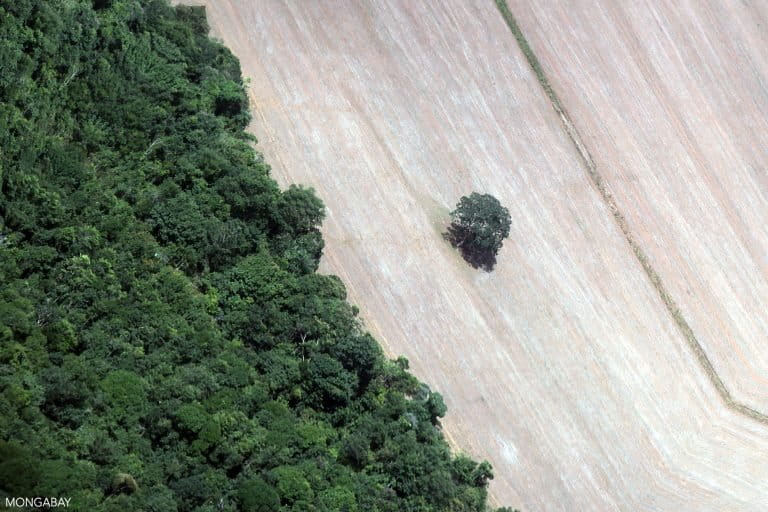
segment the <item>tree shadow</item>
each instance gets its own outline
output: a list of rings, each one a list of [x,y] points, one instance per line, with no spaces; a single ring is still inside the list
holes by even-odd
[[[496,263],[496,254],[492,251],[476,247],[473,243],[474,239],[474,235],[470,230],[453,222],[441,236],[460,252],[464,260],[476,269],[481,269],[487,272],[491,272],[494,268]]]

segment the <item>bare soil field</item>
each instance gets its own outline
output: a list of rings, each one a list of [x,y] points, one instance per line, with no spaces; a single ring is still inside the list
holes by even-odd
[[[456,448],[493,463],[496,476],[490,487],[496,501],[528,511],[681,510],[755,511],[768,509],[768,427],[725,406],[592,183],[572,143],[493,2],[413,2],[409,0],[288,2],[273,0],[215,0],[206,8],[213,31],[239,57],[250,84],[254,132],[278,182],[312,184],[327,205],[323,270],[341,276],[368,326],[391,355],[406,354],[415,373],[446,396],[445,432]],[[753,265],[763,272],[722,277],[726,291],[703,291],[710,277],[748,259],[696,261],[698,247],[667,236],[676,219],[665,214],[695,203],[687,189],[657,191],[663,197],[646,197],[640,183],[671,179],[649,163],[637,167],[612,148],[608,153],[633,180],[611,182],[615,196],[638,210],[630,219],[640,235],[666,248],[669,268],[691,265],[690,273],[702,281],[686,305],[704,304],[721,325],[765,336],[764,318],[736,326],[729,311],[759,305],[761,276],[765,278],[765,252],[754,254]],[[440,236],[457,198],[474,190],[491,193],[511,210],[512,230],[493,273],[472,270]],[[743,223],[740,238],[729,234],[734,224],[714,220],[717,236],[703,230],[698,236],[722,237],[724,257],[739,258],[742,251],[765,249],[765,223],[751,230],[753,220],[766,217],[764,168],[754,167],[752,181],[742,182],[713,168],[693,182],[727,204],[739,182],[761,213],[731,204],[728,218]],[[614,140],[642,143],[626,135],[648,120],[637,119],[621,126],[585,136],[594,154]],[[728,133],[729,158],[759,163],[765,152]],[[634,148],[639,158],[661,162],[686,149],[674,139],[667,146]],[[584,90],[606,86],[577,80],[551,73],[576,91],[565,102],[584,101]],[[736,294],[740,286],[754,295],[734,306],[720,293]],[[610,51],[612,43],[598,38],[572,42]],[[583,133],[593,128],[579,117],[594,107],[585,102],[583,111],[572,111]],[[750,357],[759,340],[749,337],[749,343],[732,343]],[[705,225],[716,212],[705,209],[689,221]],[[675,172],[703,172],[679,160]],[[538,16],[527,7],[525,22],[533,30]],[[568,17],[557,18],[560,32],[567,32]],[[666,129],[669,117],[659,114],[659,130]],[[619,186],[632,188],[634,196],[619,195]],[[535,47],[544,49],[547,34],[541,33]],[[653,211],[656,200],[669,210]]]
[[[768,3],[709,0],[620,2],[601,0],[576,7],[564,0],[542,3],[514,0],[508,3],[607,184],[637,238],[734,400],[768,414],[768,157]]]

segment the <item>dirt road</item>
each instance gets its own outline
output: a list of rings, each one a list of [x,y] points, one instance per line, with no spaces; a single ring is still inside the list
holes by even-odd
[[[494,463],[496,478],[490,488],[497,501],[529,511],[618,510],[759,510],[768,509],[768,427],[725,408],[588,177],[575,150],[492,1],[411,2],[407,0],[290,2],[271,0],[215,0],[207,10],[214,32],[235,52],[251,82],[254,134],[281,184],[297,182],[315,186],[329,209],[324,229],[327,245],[322,270],[341,275],[367,324],[391,355],[406,354],[416,374],[445,395],[449,411],[443,425],[458,448]],[[460,196],[474,190],[492,193],[511,209],[512,231],[492,274],[471,270],[440,237],[448,213]],[[652,199],[672,209],[686,197],[680,189],[648,200],[639,183],[661,179],[650,165],[634,169],[634,160],[622,164],[639,210],[630,219],[647,240],[671,247],[664,234],[674,220],[643,206]],[[587,138],[592,145],[619,138],[642,120],[622,126],[617,122]],[[641,146],[635,152],[649,158],[666,147]],[[692,221],[706,223],[716,213],[705,209]],[[744,217],[743,233],[762,234],[748,229],[753,217]],[[707,299],[712,311],[721,311],[715,298]],[[723,272],[716,260],[705,271]],[[528,8],[526,25],[538,22]],[[760,332],[757,322],[740,328]],[[733,218],[747,214],[733,205]],[[605,88],[597,81],[582,87]]]

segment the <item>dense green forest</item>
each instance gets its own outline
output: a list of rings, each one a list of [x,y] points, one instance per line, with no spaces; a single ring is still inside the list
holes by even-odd
[[[0,496],[71,496],[70,509],[94,511],[484,511],[491,466],[451,454],[438,425],[446,410],[442,398],[408,373],[407,360],[387,361],[376,342],[362,328],[338,278],[315,273],[324,244],[318,229],[325,209],[311,189],[293,186],[281,192],[245,130],[250,118],[238,61],[221,45],[210,40],[203,9],[169,7],[166,0],[13,0],[0,6]]]

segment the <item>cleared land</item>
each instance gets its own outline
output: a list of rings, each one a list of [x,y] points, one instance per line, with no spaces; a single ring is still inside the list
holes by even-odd
[[[544,4],[522,0],[510,0],[509,5],[575,125],[633,232],[735,401],[768,415],[768,186],[768,4],[764,2],[723,2],[716,0],[618,2],[602,0],[574,9],[570,2],[559,0]]]
[[[327,204],[325,271],[340,274],[369,326],[391,354],[406,354],[417,374],[446,395],[450,410],[443,426],[459,448],[493,463],[497,474],[491,489],[498,501],[528,510],[761,510],[768,507],[768,427],[725,407],[590,180],[576,152],[493,2],[413,2],[402,0],[286,3],[216,0],[207,9],[214,32],[241,58],[244,73],[251,78],[254,130],[279,182],[313,184]],[[457,197],[472,190],[491,192],[510,208],[513,231],[492,274],[471,270],[439,236]]]

